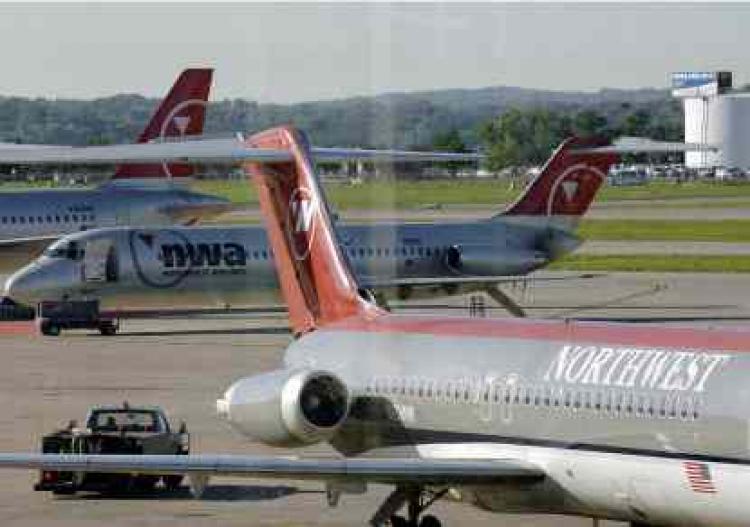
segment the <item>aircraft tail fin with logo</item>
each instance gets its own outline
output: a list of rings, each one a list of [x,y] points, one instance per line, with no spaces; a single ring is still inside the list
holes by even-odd
[[[609,143],[600,139],[569,138],[558,147],[544,166],[539,174],[527,187],[518,199],[497,217],[516,216],[564,217],[570,220],[576,220],[585,214],[599,189],[605,181],[610,167],[617,161],[617,155],[613,153],[581,152],[580,149],[600,147]]]
[[[204,128],[206,107],[212,80],[213,69],[207,68],[185,69],[178,78],[165,98],[156,110],[146,127],[138,138],[137,143],[144,143],[169,137],[182,137],[202,134]],[[191,176],[194,170],[192,165],[179,163],[156,163],[152,164],[125,164],[119,165],[113,178],[114,180],[183,177]]]
[[[256,186],[281,287],[289,312],[290,323],[296,336],[336,321],[355,316],[374,317],[383,313],[377,306],[362,297],[356,280],[347,260],[341,252],[326,200],[314,170],[309,144],[304,134],[292,126],[281,126],[254,135],[245,140],[248,147],[290,152],[290,159],[273,162],[247,161],[243,167]]]

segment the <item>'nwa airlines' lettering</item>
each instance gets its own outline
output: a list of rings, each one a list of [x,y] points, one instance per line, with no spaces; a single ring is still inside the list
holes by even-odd
[[[175,243],[173,244],[162,244],[160,258],[165,268],[186,267],[213,267],[223,265],[230,267],[245,266],[247,262],[247,255],[243,246],[236,243],[211,243],[183,244]]]
[[[703,392],[708,379],[715,370],[729,361],[731,356],[727,354],[651,349],[567,345],[562,348],[544,376],[545,381],[561,382],[573,384],[583,384],[672,391],[684,391]]]

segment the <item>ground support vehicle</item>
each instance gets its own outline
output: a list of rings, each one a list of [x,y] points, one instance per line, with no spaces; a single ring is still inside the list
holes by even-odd
[[[157,407],[132,407],[126,403],[121,406],[100,406],[90,409],[84,427],[80,428],[74,420],[66,427],[43,437],[41,447],[43,453],[106,454],[156,454],[189,455],[190,439],[186,426],[183,422],[178,431],[173,432],[164,411]],[[163,488],[170,490],[177,489],[183,480],[183,475],[170,475],[41,471],[39,480],[33,488],[38,491],[51,491],[56,494],[72,494],[78,491],[93,491],[105,493],[132,492],[152,492],[160,481]]]
[[[102,335],[115,335],[119,328],[118,320],[101,314],[98,300],[86,300],[84,301],[44,301],[39,304],[37,310],[37,326],[42,334],[50,336],[58,336],[63,329],[98,329]]]

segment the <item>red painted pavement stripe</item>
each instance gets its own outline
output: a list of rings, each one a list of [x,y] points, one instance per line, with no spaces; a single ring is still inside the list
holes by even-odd
[[[0,321],[0,335],[31,335],[37,333],[37,328],[34,321]]]

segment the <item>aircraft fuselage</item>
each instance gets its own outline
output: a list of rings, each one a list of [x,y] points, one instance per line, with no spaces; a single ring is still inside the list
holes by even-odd
[[[120,309],[176,305],[237,306],[278,300],[278,282],[265,232],[261,227],[194,227],[148,229],[130,228],[102,229],[67,237],[47,251],[47,255],[19,271],[8,281],[6,293],[20,301],[34,304],[42,300],[99,298],[104,308]],[[536,247],[542,228],[493,220],[472,223],[343,225],[338,228],[341,247],[365,285],[398,279],[475,276],[504,276],[523,275],[547,263],[553,255]],[[56,251],[54,247],[71,242],[78,243],[80,252],[76,258],[65,257],[65,251]],[[414,294],[408,286],[391,288],[393,296],[403,298]],[[561,230],[560,235],[571,245],[578,243],[574,236]]]
[[[435,319],[389,315],[372,321],[344,321],[306,335],[289,345],[283,365],[287,370],[318,370],[331,372],[345,383],[354,401],[346,422],[329,442],[347,456],[413,456],[462,459],[521,459],[541,467],[550,477],[526,487],[500,485],[460,489],[465,499],[489,510],[577,514],[658,525],[745,525],[750,514],[745,490],[750,482],[750,392],[747,381],[750,371],[750,335],[740,332],[735,336],[683,328],[644,329],[616,325],[484,320]],[[232,424],[243,432],[241,417]]]

